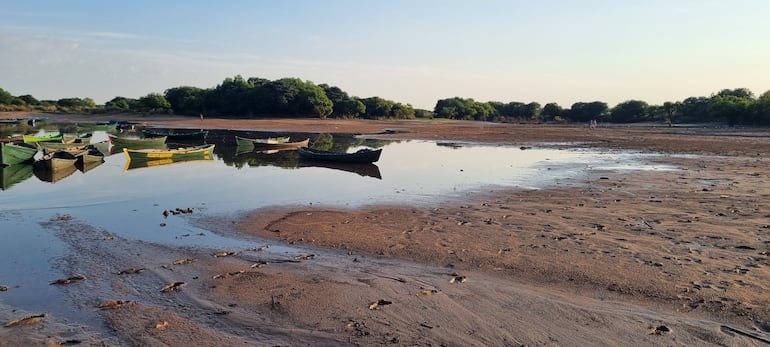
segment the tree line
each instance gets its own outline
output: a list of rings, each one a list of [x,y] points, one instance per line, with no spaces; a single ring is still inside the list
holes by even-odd
[[[338,87],[290,78],[271,80],[254,77],[246,79],[239,75],[227,78],[220,84],[211,88],[181,86],[168,89],[163,93],[151,93],[137,99],[118,96],[100,106],[89,98],[67,98],[56,100],[38,100],[30,95],[14,96],[0,88],[0,111],[34,109],[47,112],[136,112],[171,113],[190,116],[207,115],[219,117],[257,118],[262,117],[296,117],[386,119],[408,119],[424,117],[501,122],[587,122],[592,120],[615,123],[661,122],[670,123],[704,123],[723,122],[731,125],[770,125],[770,90],[757,97],[747,88],[724,89],[707,97],[689,97],[681,101],[671,101],[658,105],[652,105],[640,100],[628,100],[611,107],[600,101],[574,103],[567,109],[554,102],[542,106],[536,102],[481,102],[468,98],[456,97],[438,100],[433,110],[416,109],[412,106],[375,96],[364,98],[352,96]]]
[[[528,103],[516,102],[479,102],[469,98],[451,98],[439,100],[433,112],[438,117],[456,119],[503,122],[510,121],[561,122],[587,122],[592,120],[615,123],[664,122],[669,124],[676,123],[704,123],[723,122],[731,125],[770,125],[770,90],[755,98],[752,92],[744,87],[736,89],[724,89],[708,97],[689,97],[681,101],[674,101],[665,102],[661,105],[652,105],[640,100],[630,100],[622,102],[611,108],[604,102],[597,101],[589,102],[576,102],[566,109],[555,103],[549,103],[543,106],[535,102]]]

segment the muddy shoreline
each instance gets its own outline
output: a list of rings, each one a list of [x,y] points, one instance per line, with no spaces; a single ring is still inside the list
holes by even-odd
[[[78,326],[49,315],[41,323],[0,329],[0,345],[59,343],[177,346],[190,345],[444,345],[448,346],[523,345],[762,345],[770,334],[770,219],[770,187],[766,172],[770,133],[765,129],[677,128],[642,126],[589,128],[585,127],[460,122],[317,120],[257,120],[153,118],[136,115],[123,117],[165,127],[361,133],[387,138],[514,144],[550,143],[568,147],[580,146],[659,152],[654,162],[679,167],[675,171],[591,172],[588,177],[543,190],[504,189],[476,195],[462,201],[427,206],[369,206],[353,210],[329,208],[323,206],[263,209],[238,216],[198,216],[193,222],[215,232],[254,239],[254,248],[233,250],[183,249],[128,240],[109,239],[109,231],[96,230],[75,220],[53,219],[46,225],[72,247],[66,263],[72,274],[84,274],[87,279],[64,288],[74,309],[87,311],[103,319],[103,326]],[[68,122],[116,119],[115,115],[77,116],[60,116]],[[31,313],[9,308],[0,315],[6,322]],[[125,305],[108,309],[97,308],[107,300],[123,300]],[[293,254],[273,250],[288,244],[302,250]],[[176,291],[160,292],[165,285],[184,282]],[[143,268],[138,274],[118,275],[119,270]]]

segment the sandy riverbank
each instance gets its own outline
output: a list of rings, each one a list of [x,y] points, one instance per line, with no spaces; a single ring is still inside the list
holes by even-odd
[[[679,170],[620,173],[611,171],[591,173],[589,179],[570,181],[555,189],[491,191],[462,201],[430,206],[371,206],[356,210],[329,209],[322,206],[254,211],[238,218],[215,216],[197,219],[196,223],[225,234],[257,236],[267,241],[251,249],[229,250],[238,253],[216,258],[211,250],[177,249],[127,240],[105,240],[110,231],[96,230],[75,220],[55,219],[47,224],[75,250],[68,261],[73,273],[83,273],[89,279],[67,289],[77,310],[97,310],[108,328],[73,326],[49,316],[41,323],[0,329],[0,345],[73,341],[133,345],[419,345],[471,346],[700,345],[761,345],[770,335],[770,222],[768,218],[770,187],[766,173],[770,134],[764,130],[643,127],[613,127],[591,130],[584,127],[496,124],[468,122],[391,122],[335,120],[230,120],[169,117],[158,119],[136,116],[158,126],[380,134],[390,138],[497,143],[523,145],[539,142],[661,152],[655,163],[675,165]],[[282,243],[303,247],[304,254],[283,254],[269,251]],[[100,311],[96,307],[108,299],[131,299],[130,304]],[[34,312],[2,310],[0,317],[6,321]],[[111,116],[62,116],[69,121],[115,119]],[[186,282],[179,290],[163,294],[159,288],[172,282]],[[138,274],[116,275],[116,271],[132,267],[146,269]],[[184,259],[196,259],[187,264],[173,264]]]

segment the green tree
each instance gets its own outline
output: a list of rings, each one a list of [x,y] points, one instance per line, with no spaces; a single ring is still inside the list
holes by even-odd
[[[132,103],[136,103],[136,100],[130,99],[123,97],[118,96],[105,103],[105,108],[109,109],[120,110],[127,110],[131,109]]]
[[[337,102],[333,104],[333,112],[331,116],[335,117],[346,118],[350,117],[352,118],[356,118],[362,115],[366,112],[366,107],[362,101],[356,98],[350,98],[350,99]]]
[[[769,125],[770,123],[770,89],[759,96],[755,102],[753,108],[753,112],[755,113],[758,124]]]
[[[204,101],[204,93],[202,89],[190,86],[182,86],[168,89],[164,93],[164,97],[168,100],[171,109],[173,109],[175,114],[196,115],[204,113],[203,107]]]
[[[8,92],[1,88],[0,89],[0,104],[5,104],[10,105],[14,98],[14,96]]]
[[[682,121],[689,122],[698,122],[711,121],[710,116],[708,111],[709,99],[705,97],[687,97],[682,103],[680,110]]]
[[[606,103],[597,101],[589,102],[590,103],[578,102],[573,104],[568,113],[569,120],[576,122],[586,122],[590,120],[599,120],[604,119],[608,111],[608,107]]]
[[[142,97],[137,100],[137,105],[140,110],[147,111],[164,111],[170,109],[171,105],[167,99],[162,95],[158,93],[151,93],[147,95]]]
[[[79,107],[84,108],[91,108],[96,106],[95,102],[89,98],[83,98],[83,99],[74,97],[76,98],[64,98],[60,99],[55,103],[61,107],[70,107],[75,108]]]
[[[365,109],[364,118],[371,119],[388,118],[391,113],[391,108],[393,107],[393,103],[387,100],[380,97],[372,97],[361,99],[361,102],[365,105]]]
[[[410,104],[395,103],[391,108],[391,113],[390,117],[398,119],[411,119],[415,118],[415,112],[413,108]]]
[[[733,95],[716,95],[710,99],[708,106],[708,110],[713,119],[718,120],[726,120],[729,126],[733,126],[740,122],[745,120],[749,115],[750,106],[752,103],[751,99],[740,97]]]
[[[296,111],[299,116],[325,118],[333,112],[333,103],[327,96],[322,88],[309,81],[307,81],[300,85],[300,90],[297,96],[297,100]]]
[[[638,100],[629,100],[616,105],[610,112],[610,118],[612,122],[621,123],[629,123],[647,121],[649,120],[649,106],[646,102]]]
[[[39,105],[41,104],[40,101],[35,98],[31,95],[27,94],[28,95],[23,95],[18,97],[18,99],[20,99],[24,101],[27,105]]]
[[[671,126],[675,121],[675,120],[680,113],[683,106],[682,102],[673,102],[667,101],[662,105],[661,109],[664,114],[664,120]]]
[[[556,103],[547,103],[542,109],[541,114],[541,120],[546,122],[553,121],[558,117],[563,117],[566,113],[564,109]]]

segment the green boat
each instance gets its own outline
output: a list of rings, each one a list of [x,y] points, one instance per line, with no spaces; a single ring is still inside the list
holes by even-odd
[[[50,133],[52,134],[40,135],[23,135],[23,141],[27,143],[43,142],[48,141],[57,141],[61,142],[63,139],[62,133]]]
[[[156,137],[143,138],[127,137],[121,137],[110,135],[108,135],[110,142],[113,146],[125,148],[130,149],[157,149],[166,148],[166,136]]]
[[[116,131],[117,123],[76,123],[77,129],[82,129],[88,131],[99,131],[112,132]]]
[[[11,165],[20,163],[31,160],[39,149],[34,145],[22,142],[4,142],[0,144],[0,156],[2,159],[2,165]]]
[[[204,145],[189,147],[166,150],[154,149],[123,149],[128,161],[143,161],[167,159],[182,160],[205,160],[213,157],[214,144]]]
[[[0,190],[6,190],[11,188],[12,186],[25,180],[33,175],[33,166],[28,163],[21,163],[17,164],[8,166],[0,166],[0,170],[2,178],[2,181],[0,185]]]

